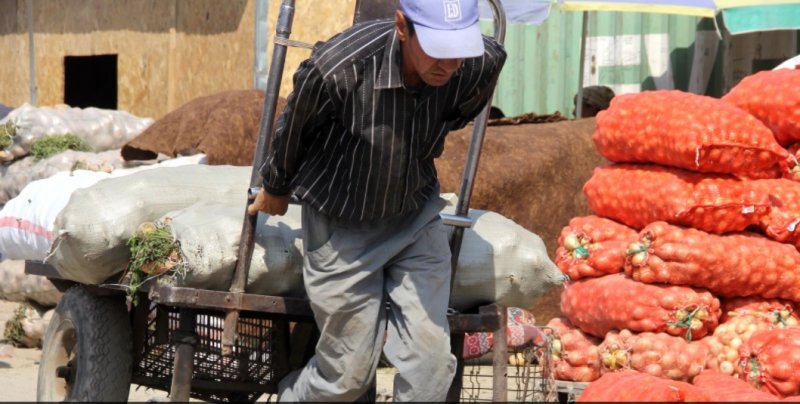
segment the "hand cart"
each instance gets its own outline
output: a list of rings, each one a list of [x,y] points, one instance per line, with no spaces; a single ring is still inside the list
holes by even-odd
[[[256,217],[245,214],[238,260],[229,291],[216,291],[147,283],[138,292],[138,306],[126,305],[124,286],[108,284],[86,285],[63,279],[52,266],[39,262],[26,262],[26,273],[49,277],[65,294],[58,306],[45,336],[37,390],[37,401],[127,401],[131,383],[168,392],[171,401],[186,402],[190,397],[214,402],[255,401],[264,394],[276,394],[278,382],[289,372],[302,367],[313,354],[318,335],[308,300],[294,298],[249,294],[244,291],[253,250]],[[274,44],[248,197],[251,201],[260,184],[259,169],[272,131],[287,46],[310,47],[290,39],[295,0],[282,0]],[[453,352],[459,360],[457,375],[448,394],[448,402],[471,397],[463,395],[464,363],[462,359],[464,332],[493,332],[495,341],[505,341],[506,309],[498,305],[482,306],[476,313],[453,313],[449,316]],[[451,242],[455,270],[465,227],[470,227],[469,203],[488,116],[489,105],[474,121],[474,130],[455,215],[442,215],[445,223],[456,226]],[[508,350],[504,343],[498,343],[493,352],[489,375],[491,388],[488,400],[507,401]],[[398,0],[357,0],[354,22],[392,16]],[[502,43],[505,29],[505,15],[499,0],[488,0],[494,14],[496,39]],[[375,401],[375,384],[362,401]],[[526,379],[524,390],[533,392]],[[531,398],[524,401],[541,401],[542,397]]]

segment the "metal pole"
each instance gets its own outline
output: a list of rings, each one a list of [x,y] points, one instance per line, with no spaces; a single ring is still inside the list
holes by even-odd
[[[586,43],[588,35],[588,12],[583,10],[582,19],[582,33],[580,47],[579,85],[576,101],[576,119],[580,119],[582,117],[583,95],[584,91],[583,90],[585,63]]]
[[[468,217],[469,205],[474,185],[474,179],[476,174],[483,141],[487,125],[492,101],[491,96],[486,106],[475,119],[473,132],[469,147],[458,200],[455,211],[456,216]],[[494,37],[501,45],[504,41],[506,26],[506,17],[505,12],[499,0],[488,0],[493,12],[495,28]],[[464,227],[455,227],[450,241],[452,258],[451,292],[454,284],[456,269],[464,231]]]
[[[267,68],[266,64],[268,59],[267,53],[268,31],[268,8],[267,0],[256,0],[254,36],[254,61],[253,72],[254,88],[263,90],[266,89]]]
[[[250,188],[248,188],[248,198],[251,202],[254,197],[249,191],[256,186],[262,184],[259,170],[263,163],[268,147],[268,141],[273,130],[273,119],[275,115],[286,55],[287,47],[280,39],[287,40],[290,36],[294,14],[294,0],[283,0],[278,18],[271,62],[264,103],[251,175]],[[252,257],[256,222],[258,215],[249,216],[245,210],[237,261],[230,290],[235,296],[233,300],[240,299],[245,289]],[[229,355],[232,351],[236,337],[235,333],[239,315],[239,310],[230,310],[226,313],[222,339],[222,355]]]
[[[195,333],[196,321],[196,313],[190,310],[181,309],[179,312],[179,330],[173,334],[173,342],[176,346],[172,379],[170,390],[170,402],[188,402],[190,397],[193,371],[193,358],[197,341],[197,337]]]
[[[491,95],[488,103],[474,121],[474,128],[469,147],[458,200],[455,211],[455,216],[463,217],[468,219],[469,206],[482,145],[488,121],[489,112],[491,107]],[[456,371],[445,399],[449,402],[459,402],[461,394],[464,364],[463,360],[464,332],[451,335],[451,352],[457,359]],[[456,276],[457,265],[464,233],[464,227],[456,226],[450,241],[451,255],[451,282],[450,286],[451,296]],[[501,45],[504,41],[506,24],[506,17],[505,12],[499,0],[488,0],[493,12],[495,28],[494,37]]]
[[[35,49],[34,44],[33,21],[33,0],[27,0],[26,2],[28,39],[29,61],[30,100],[31,105],[36,106],[38,105],[37,94],[37,88],[35,70]]]

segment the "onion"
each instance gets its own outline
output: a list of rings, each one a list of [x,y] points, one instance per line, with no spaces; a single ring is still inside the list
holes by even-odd
[[[646,263],[648,256],[646,252],[639,252],[632,256],[631,260],[631,264],[636,267],[638,267],[642,266]]]
[[[636,254],[645,250],[645,246],[644,245],[641,241],[637,241],[630,244],[626,252],[627,255],[632,255]]]
[[[611,370],[615,370],[616,360],[615,355],[609,352],[604,352],[602,355],[602,359],[603,365],[607,368]]]
[[[525,363],[525,359],[523,354],[519,352],[514,354],[509,357],[509,364],[513,366],[523,366]]]
[[[704,327],[704,325],[702,321],[695,318],[691,322],[691,329],[695,331],[700,330]]]
[[[619,350],[614,353],[615,360],[619,367],[624,367],[627,365],[628,361],[628,355],[627,351]]]
[[[683,372],[679,369],[678,369],[672,368],[674,369],[667,369],[664,375],[667,378],[674,380],[681,380],[685,379],[685,376]]]
[[[731,348],[726,349],[725,358],[728,361],[732,362],[736,362],[739,358],[739,353],[737,349]]]
[[[569,251],[573,251],[579,247],[581,246],[579,239],[577,235],[573,233],[571,233],[565,237],[563,243],[565,248]]]
[[[729,361],[722,361],[719,366],[719,368],[720,372],[729,375],[733,375],[735,368],[733,363]]]
[[[644,369],[644,372],[655,376],[662,376],[662,367],[659,365],[655,363],[647,365]]]
[[[560,340],[561,339],[553,339],[552,343],[551,341],[551,345],[552,353],[555,355],[560,355],[562,350],[562,344]]]

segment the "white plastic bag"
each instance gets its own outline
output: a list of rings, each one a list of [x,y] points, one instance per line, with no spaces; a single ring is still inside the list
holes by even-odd
[[[108,173],[79,170],[71,172],[61,172],[45,179],[34,181],[27,185],[18,196],[10,200],[0,211],[0,249],[6,259],[25,260],[44,260],[47,253],[54,239],[53,230],[53,224],[57,215],[66,205],[72,193],[77,189],[89,187],[102,179],[110,177]]]
[[[54,240],[53,229],[56,217],[67,204],[72,194],[75,190],[89,187],[103,179],[129,175],[139,171],[165,167],[174,167],[198,163],[204,161],[204,155],[196,155],[163,161],[158,164],[146,165],[125,169],[116,169],[110,172],[79,170],[58,172],[46,178],[30,182],[20,193],[0,209],[0,250],[6,259],[35,260],[44,260]],[[65,161],[70,159],[64,156]],[[55,164],[49,167],[59,166]]]
[[[26,103],[10,112],[4,119],[0,120],[0,124],[10,120],[16,127],[16,136],[13,145],[7,148],[16,157],[21,157],[29,152],[31,143],[35,140],[48,135],[62,135],[70,133],[83,140],[96,152],[120,148],[126,143],[141,133],[155,121],[150,118],[140,118],[124,111],[108,110],[91,107],[85,109],[65,107],[35,107]]]
[[[161,167],[137,172],[126,176],[106,179],[88,188],[76,190],[67,205],[57,216],[54,228],[55,240],[46,261],[54,266],[64,278],[87,284],[98,284],[126,268],[130,255],[126,242],[142,222],[156,220],[168,212],[184,208],[201,201],[237,204],[245,202],[250,179],[251,167],[187,165],[179,167]]]

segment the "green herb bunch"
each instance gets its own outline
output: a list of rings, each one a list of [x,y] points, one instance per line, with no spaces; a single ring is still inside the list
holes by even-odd
[[[34,140],[30,146],[30,154],[38,161],[63,152],[67,150],[82,151],[92,151],[92,148],[83,140],[72,134],[66,134],[62,135],[53,135],[47,136]]]

